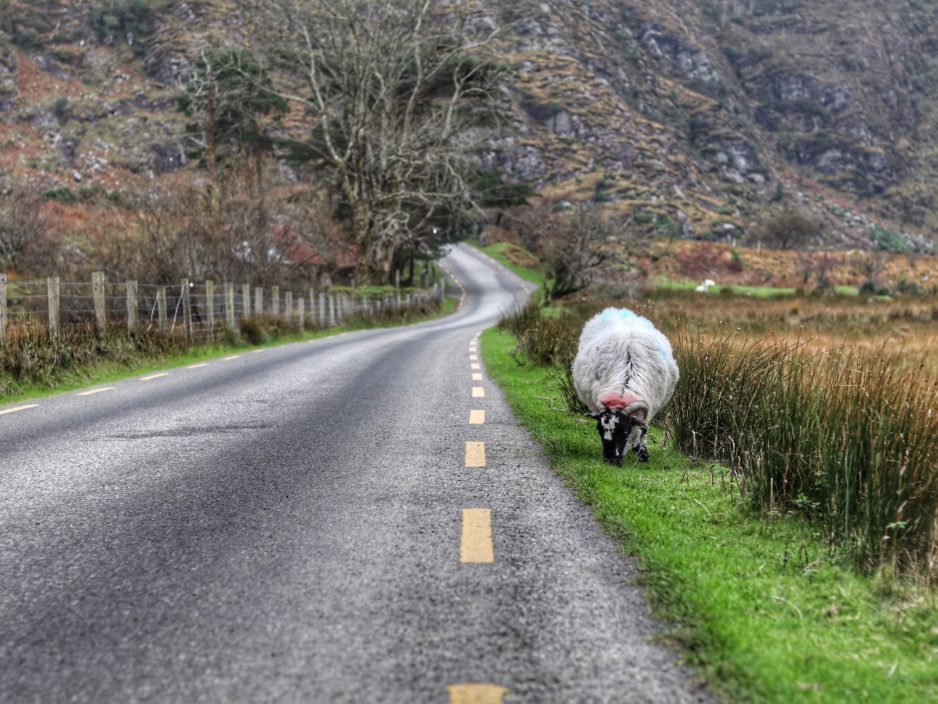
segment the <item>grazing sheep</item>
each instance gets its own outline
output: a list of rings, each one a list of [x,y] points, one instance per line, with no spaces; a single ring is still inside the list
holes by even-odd
[[[597,421],[597,429],[602,440],[604,460],[618,466],[630,446],[644,463],[648,461],[646,438],[648,424],[654,416],[671,398],[679,377],[679,371],[669,341],[649,320],[628,310],[609,307],[586,322],[580,337],[578,350],[572,368],[574,385],[580,398]]]

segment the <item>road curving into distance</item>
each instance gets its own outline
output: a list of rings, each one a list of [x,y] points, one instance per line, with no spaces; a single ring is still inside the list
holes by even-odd
[[[459,246],[444,261],[465,299],[455,315],[419,326],[353,333],[244,354],[0,409],[0,702],[475,702],[682,702],[705,698],[671,652],[660,646],[632,566],[550,470],[527,434],[516,426],[498,389],[489,382],[478,360],[477,335],[504,310],[527,297],[526,283],[474,250]]]

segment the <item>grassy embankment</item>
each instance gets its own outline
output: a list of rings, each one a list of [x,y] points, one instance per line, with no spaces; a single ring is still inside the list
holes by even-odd
[[[488,373],[503,388],[516,416],[543,446],[550,461],[628,553],[637,556],[657,615],[667,622],[667,634],[686,648],[686,656],[718,691],[737,701],[898,702],[926,701],[938,699],[938,615],[934,594],[904,586],[888,577],[861,577],[827,547],[818,531],[795,515],[762,517],[749,510],[728,470],[715,465],[697,464],[672,448],[662,448],[662,432],[654,428],[651,434],[651,463],[642,466],[630,458],[621,469],[602,464],[596,429],[567,412],[554,369],[517,361],[515,337],[492,329],[482,336],[482,352]]]
[[[109,383],[158,370],[174,368],[210,360],[248,349],[262,348],[313,340],[347,332],[424,322],[448,315],[456,310],[457,300],[447,296],[439,310],[420,315],[407,314],[378,321],[356,318],[341,326],[320,330],[308,330],[302,333],[277,326],[252,326],[251,335],[224,336],[217,342],[186,345],[175,341],[161,340],[157,335],[132,338],[120,332],[102,339],[93,334],[67,338],[60,345],[50,345],[44,335],[37,335],[27,341],[25,351],[22,340],[8,342],[0,347],[0,404],[19,402],[74,390],[93,385]]]
[[[545,280],[545,275],[538,267],[538,260],[521,247],[505,242],[498,242],[483,246],[476,242],[468,241],[467,243],[486,254],[525,280],[543,287]]]

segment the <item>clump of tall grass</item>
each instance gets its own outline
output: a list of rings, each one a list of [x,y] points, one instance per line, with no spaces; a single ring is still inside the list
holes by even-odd
[[[565,317],[554,318],[544,316],[541,308],[535,303],[530,302],[524,306],[516,308],[502,317],[498,324],[499,328],[511,332],[518,340],[517,352],[525,356],[533,363],[544,366],[569,366],[576,351],[579,333],[579,327],[573,319]]]
[[[883,566],[923,574],[931,581],[938,579],[938,384],[923,366],[913,369],[901,366],[881,349],[877,355],[844,349],[809,355],[797,344],[772,338],[750,341],[728,334],[708,337],[684,331],[672,338],[682,378],[668,411],[672,438],[682,450],[728,463],[741,475],[743,490],[757,508],[768,511],[799,510],[823,525],[831,542],[847,547],[861,569],[868,572]]]
[[[532,300],[523,305],[516,305],[514,308],[502,315],[498,323],[498,328],[509,332],[516,337],[520,339],[527,330],[543,319],[542,309],[538,303]]]
[[[166,335],[155,332],[142,331],[131,334],[125,331],[111,330],[101,333],[91,327],[83,328],[70,328],[55,336],[50,336],[44,328],[27,328],[0,340],[0,397],[14,392],[23,385],[53,385],[65,373],[92,367],[103,360],[121,365],[130,365],[144,359],[159,358],[163,355],[183,351],[189,346],[182,335]]]

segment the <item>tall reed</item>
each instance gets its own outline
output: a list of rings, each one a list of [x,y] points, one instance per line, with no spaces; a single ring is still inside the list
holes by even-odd
[[[771,511],[799,510],[824,526],[830,541],[846,546],[865,572],[884,565],[938,579],[938,382],[920,366],[914,369],[901,368],[892,354],[883,349],[877,354],[842,349],[809,355],[798,344],[770,338],[750,341],[727,334],[710,337],[684,332],[672,338],[683,377],[668,412],[673,439],[682,450],[726,462],[741,474],[744,489],[756,507]]]

